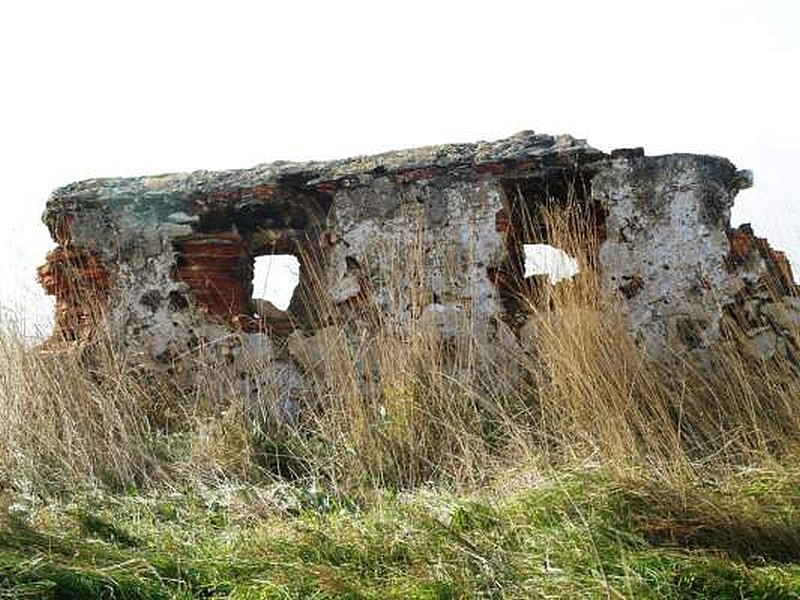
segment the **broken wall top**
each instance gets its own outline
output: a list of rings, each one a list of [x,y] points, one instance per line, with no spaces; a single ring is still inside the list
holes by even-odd
[[[640,158],[644,156],[642,150],[618,150],[607,154],[570,135],[554,136],[525,131],[505,139],[493,142],[439,145],[329,161],[295,162],[279,161],[245,169],[218,171],[200,171],[152,176],[89,179],[64,186],[52,192],[43,217],[55,240],[60,241],[59,225],[63,218],[80,213],[98,211],[135,211],[138,222],[185,224],[186,217],[217,209],[222,204],[238,207],[254,202],[280,202],[290,196],[297,202],[297,193],[330,194],[339,189],[369,185],[376,179],[387,178],[403,183],[444,178],[454,180],[486,177],[511,178],[584,167],[591,172],[593,164],[616,157]],[[710,170],[723,173],[723,178],[733,181],[737,177],[735,167],[724,158],[705,156],[704,161]]]

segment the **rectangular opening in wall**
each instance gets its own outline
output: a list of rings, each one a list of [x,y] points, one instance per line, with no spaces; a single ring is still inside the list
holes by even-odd
[[[597,293],[595,277],[598,261],[599,246],[603,236],[603,211],[592,201],[589,183],[580,172],[559,171],[525,179],[510,179],[503,182],[505,201],[504,215],[497,220],[504,225],[509,259],[498,271],[496,281],[508,320],[512,325],[524,322],[532,310],[553,308],[555,302],[568,301],[585,305],[595,301]]]
[[[194,233],[175,241],[176,261],[174,277],[188,286],[187,298],[210,317],[229,323],[246,331],[285,335],[297,328],[310,329],[314,327],[314,299],[312,282],[317,282],[322,263],[327,211],[333,201],[327,192],[297,189],[289,180],[282,185],[267,185],[198,195],[191,200],[198,217]]]
[[[288,311],[293,296],[299,282],[300,268],[298,259],[294,255],[277,254],[256,256],[253,263],[252,297],[251,302],[254,317],[262,327],[279,333],[293,330],[291,315]]]
[[[256,257],[254,262],[253,279],[253,299],[268,302],[276,309],[284,312],[288,309],[293,293],[299,282],[299,261],[294,255],[266,255]]]

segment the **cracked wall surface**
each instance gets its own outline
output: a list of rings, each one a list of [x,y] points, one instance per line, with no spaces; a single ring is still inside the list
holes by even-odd
[[[729,215],[737,192],[751,184],[749,173],[718,157],[684,154],[647,157],[641,149],[601,152],[580,139],[523,132],[498,142],[436,146],[328,162],[274,163],[243,170],[81,181],[54,191],[43,217],[57,245],[38,272],[43,286],[57,299],[53,345],[87,341],[101,321],[135,360],[189,380],[201,349],[207,359],[241,367],[241,387],[274,386],[272,401],[285,411],[293,389],[302,386],[316,337],[330,325],[329,306],[365,327],[364,306],[401,325],[415,319],[427,320],[448,337],[466,320],[485,344],[499,343],[497,323],[505,323],[514,332],[524,325],[527,314],[515,295],[523,287],[522,244],[547,242],[546,236],[531,240],[521,221],[521,205],[575,199],[596,214],[596,268],[600,275],[603,306],[624,316],[632,333],[655,357],[700,354],[725,337],[739,336],[753,355],[764,359],[780,354],[797,360],[800,301],[788,261],[746,226],[732,230]],[[265,254],[292,254],[300,261],[300,280],[287,312],[260,305],[251,297],[254,258]]]

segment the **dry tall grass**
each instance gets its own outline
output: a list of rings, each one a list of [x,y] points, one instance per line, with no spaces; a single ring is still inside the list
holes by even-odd
[[[47,353],[29,347],[8,327],[0,331],[0,473],[13,486],[71,486],[87,482],[102,482],[119,486],[174,482],[187,478],[238,478],[264,474],[321,479],[335,489],[352,489],[366,485],[411,486],[429,482],[476,486],[513,465],[549,465],[587,459],[614,469],[644,466],[661,476],[690,475],[700,466],[723,470],[747,464],[787,460],[800,441],[800,378],[794,366],[785,362],[755,363],[727,345],[712,356],[713,368],[701,370],[679,359],[668,367],[650,360],[628,335],[620,319],[600,304],[594,262],[595,225],[585,207],[575,201],[544,206],[542,214],[530,217],[547,226],[549,242],[579,259],[580,276],[531,297],[526,287],[515,291],[528,303],[529,324],[518,338],[504,322],[487,332],[467,308],[453,335],[446,338],[425,318],[398,323],[369,301],[356,308],[331,305],[321,287],[308,309],[323,327],[316,341],[321,359],[309,374],[309,388],[300,400],[300,417],[295,423],[255,417],[248,399],[237,396],[225,370],[210,362],[200,370],[197,389],[181,392],[166,380],[144,374],[103,334],[82,351]],[[423,308],[431,296],[423,262],[412,255],[397,266],[397,298]],[[233,390],[221,399],[212,390]],[[482,342],[486,335],[495,341],[489,349]]]
[[[49,353],[39,351],[20,339],[16,332],[5,329],[0,332],[0,461],[2,477],[23,488],[31,484],[68,483],[83,481],[102,481],[122,485],[141,482],[147,474],[159,467],[152,454],[152,439],[156,434],[150,416],[157,389],[145,389],[143,382],[134,376],[119,357],[110,352],[95,352],[91,363],[84,361],[79,352]],[[97,345],[106,350],[111,349],[109,344]]]

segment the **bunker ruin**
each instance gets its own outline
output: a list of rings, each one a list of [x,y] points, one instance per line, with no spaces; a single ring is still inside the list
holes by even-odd
[[[526,310],[519,293],[543,284],[538,276],[525,278],[524,245],[551,244],[546,227],[535,221],[538,207],[547,203],[577,206],[591,223],[592,247],[583,260],[600,275],[601,302],[624,316],[631,332],[653,355],[700,354],[726,336],[726,328],[736,327],[752,355],[766,359],[780,354],[797,361],[800,294],[785,256],[746,226],[730,228],[730,210],[738,191],[751,185],[751,176],[721,157],[686,154],[647,157],[641,149],[622,149],[606,153],[570,136],[549,136],[526,131],[500,141],[437,146],[327,162],[278,162],[242,170],[81,181],[54,191],[43,217],[57,246],[39,270],[40,282],[56,300],[55,330],[50,345],[79,344],[94,337],[101,317],[113,339],[144,364],[178,373],[190,373],[196,349],[214,347],[226,361],[257,360],[259,377],[281,381],[286,390],[301,383],[309,364],[298,353],[329,325],[325,311],[313,309],[322,300],[355,320],[366,307],[400,323],[429,318],[445,337],[455,321],[467,314],[490,343],[498,322],[516,333],[525,324]],[[253,297],[254,259],[270,255],[293,255],[299,262],[299,282],[286,312]],[[415,280],[424,279],[425,294],[415,294]]]

